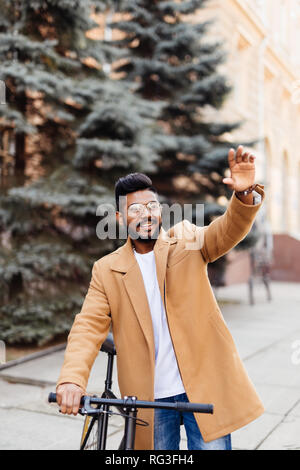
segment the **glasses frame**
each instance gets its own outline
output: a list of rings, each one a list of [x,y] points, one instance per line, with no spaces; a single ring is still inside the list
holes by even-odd
[[[130,215],[134,216],[138,216],[144,213],[146,207],[150,213],[152,213],[156,211],[161,210],[161,204],[157,201],[150,201],[146,204],[140,203],[133,203],[129,206],[128,206],[127,210],[127,214]],[[143,206],[144,208],[144,210],[135,214],[130,214],[130,208],[135,205]],[[147,206],[150,204],[154,202],[158,204],[158,205],[157,209],[152,210]]]

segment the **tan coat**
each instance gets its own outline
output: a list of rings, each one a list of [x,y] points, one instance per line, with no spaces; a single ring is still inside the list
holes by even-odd
[[[244,204],[233,194],[226,212],[206,227],[197,227],[186,220],[177,224],[167,232],[162,228],[154,247],[158,281],[162,298],[165,302],[170,333],[181,376],[189,401],[200,403],[213,403],[214,415],[194,414],[204,439],[207,442],[232,432],[260,416],[265,410],[241,361],[234,342],[221,314],[207,275],[207,264],[215,260],[233,248],[249,231],[261,204],[252,206]],[[91,367],[111,326],[117,351],[118,382],[122,396],[136,396],[140,400],[154,400],[154,375],[155,357],[154,340],[151,316],[141,271],[133,253],[130,237],[123,246],[94,263],[90,285],[80,313],[76,317],[69,336],[64,362],[58,383],[71,382],[86,388]],[[137,426],[135,448],[153,450],[153,428],[154,410],[140,409],[137,416],[150,422],[148,427]],[[192,241],[199,240],[199,249],[185,249],[187,240]],[[258,191],[264,200],[263,186],[259,185]]]

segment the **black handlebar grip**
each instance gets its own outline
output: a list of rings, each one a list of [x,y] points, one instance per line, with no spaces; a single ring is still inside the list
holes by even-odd
[[[202,404],[192,403],[180,402],[176,402],[177,406],[177,408],[181,410],[182,411],[196,412],[201,413],[206,413],[213,414],[213,405],[211,404]]]
[[[50,394],[49,392],[48,398],[48,402],[51,403],[56,403],[56,393],[51,392]]]
[[[57,401],[56,397],[56,393],[50,392],[48,396],[48,402],[51,403],[56,403]],[[83,405],[84,405],[84,398],[86,397],[82,396],[81,399],[80,404]]]

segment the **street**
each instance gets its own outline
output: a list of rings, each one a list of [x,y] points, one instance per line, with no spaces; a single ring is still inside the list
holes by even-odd
[[[215,293],[225,320],[231,332],[249,375],[253,382],[264,404],[266,411],[260,418],[232,434],[233,450],[281,450],[300,449],[300,288],[299,284],[272,282],[271,287],[273,301],[267,302],[263,285],[255,285],[254,293],[256,304],[249,306],[247,286],[243,284],[220,288]],[[0,436],[0,449],[78,449],[84,417],[65,416],[60,414],[56,405],[47,403],[48,392],[55,391],[55,385],[63,359],[63,351],[59,351],[46,356],[4,369],[0,371],[0,417],[1,421]],[[99,394],[103,389],[106,366],[106,358],[104,353],[99,353],[92,370],[87,391]],[[116,449],[122,437],[123,422],[121,417],[113,415],[109,422],[108,449]],[[117,376],[115,367],[113,383],[113,390],[118,396]],[[187,449],[183,425],[181,449]]]

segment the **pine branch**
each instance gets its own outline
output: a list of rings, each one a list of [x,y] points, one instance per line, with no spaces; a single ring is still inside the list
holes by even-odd
[[[145,145],[135,145],[127,146],[123,141],[117,140],[101,140],[96,138],[88,139],[81,138],[77,140],[77,148],[74,160],[74,167],[78,169],[88,168],[91,163],[100,158],[101,162],[101,168],[108,170],[116,167],[126,169],[130,171],[134,168],[139,169],[136,171],[151,171],[155,168],[153,163],[160,158],[151,149]]]
[[[10,108],[7,106],[0,106],[0,110],[1,126],[2,129],[7,127],[9,128],[13,127],[15,133],[18,134],[22,133],[29,134],[34,134],[37,130],[35,126],[34,126],[25,119],[21,112]]]

